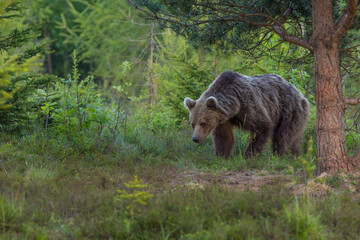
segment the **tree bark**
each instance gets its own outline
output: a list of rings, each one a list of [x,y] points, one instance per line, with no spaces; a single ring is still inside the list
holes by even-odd
[[[343,94],[339,52],[340,39],[333,38],[334,28],[334,23],[332,15],[332,0],[313,0],[313,35],[311,40],[313,47],[313,51],[315,60],[316,102],[316,110],[317,154],[317,174],[324,172],[332,173],[341,170],[348,171],[354,169],[356,164],[352,159],[348,157],[345,142],[345,116],[346,102]]]

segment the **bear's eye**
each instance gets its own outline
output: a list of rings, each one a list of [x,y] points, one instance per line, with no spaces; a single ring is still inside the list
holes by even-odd
[[[205,127],[206,125],[206,123],[200,123],[201,128],[202,127]]]
[[[192,124],[191,125],[194,130],[194,126],[196,125]]]

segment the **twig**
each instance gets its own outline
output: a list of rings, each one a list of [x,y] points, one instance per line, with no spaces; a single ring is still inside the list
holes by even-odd
[[[356,98],[349,98],[345,99],[345,102],[349,105],[356,105],[360,103],[360,97]]]

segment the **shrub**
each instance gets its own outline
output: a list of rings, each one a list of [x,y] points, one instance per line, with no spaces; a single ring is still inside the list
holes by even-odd
[[[50,104],[51,106],[56,105],[59,99],[56,93],[49,95],[48,93],[49,89],[58,79],[57,77],[49,75],[29,74],[24,74],[12,78],[10,83],[7,87],[7,91],[14,92],[13,97],[7,100],[7,104],[11,105],[11,108],[0,109],[0,128],[4,131],[11,132],[20,131],[26,128],[33,126],[37,119],[42,125],[43,114],[41,112],[41,108],[46,103]]]
[[[119,102],[112,104],[107,103],[105,97],[97,91],[93,76],[88,76],[84,79],[80,80],[80,75],[77,68],[76,52],[74,52],[74,57],[73,74],[64,79],[56,84],[54,91],[56,93],[61,93],[61,98],[59,103],[59,107],[54,109],[53,119],[55,120],[54,133],[62,139],[76,143],[88,149],[91,145],[99,143],[105,136],[110,137],[114,140],[119,134],[121,125],[125,122],[126,116],[122,110]]]

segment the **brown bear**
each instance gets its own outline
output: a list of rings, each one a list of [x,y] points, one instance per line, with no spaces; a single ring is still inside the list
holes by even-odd
[[[274,74],[268,74],[253,76],[247,76],[231,71],[227,71],[219,75],[204,93],[195,101],[189,98],[184,98],[184,104],[188,109],[190,113],[190,122],[193,129],[193,135],[192,140],[197,143],[200,143],[212,132],[213,141],[215,149],[217,155],[228,158],[231,155],[235,142],[233,131],[234,126],[239,127],[250,132],[250,141],[245,152],[245,156],[252,156],[261,152],[268,138],[272,138],[272,142],[273,152],[282,155],[289,147],[293,154],[299,155],[303,132],[309,115],[309,104],[306,98],[292,85],[279,76]]]

